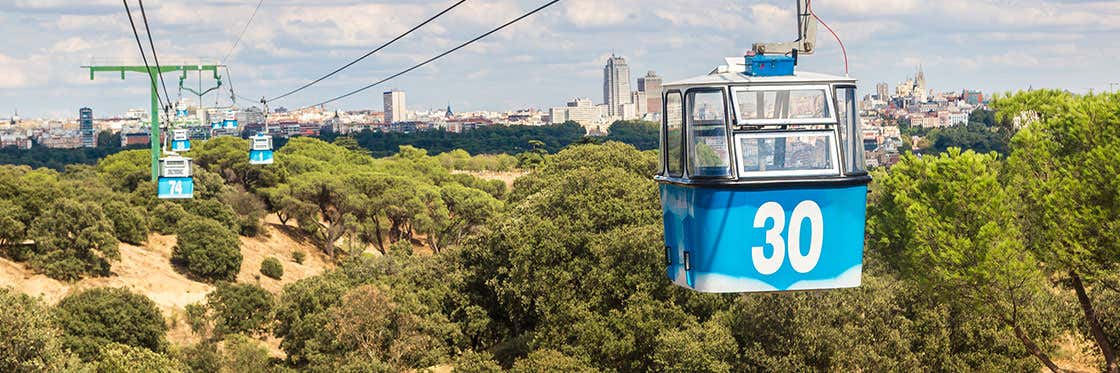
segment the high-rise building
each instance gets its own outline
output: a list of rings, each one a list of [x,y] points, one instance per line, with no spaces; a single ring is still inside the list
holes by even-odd
[[[628,116],[624,114],[624,119],[628,120],[631,119],[638,119],[648,112],[648,108],[647,107],[648,103],[647,92],[635,91],[631,93],[631,98],[630,100],[634,108],[634,112]]]
[[[385,91],[383,95],[384,107],[384,117],[386,123],[392,123],[406,121],[408,116],[406,106],[405,92],[396,90]]]
[[[646,76],[638,78],[638,90],[644,93],[646,98],[646,112],[651,113],[660,113],[662,110],[662,99],[661,94],[663,79],[653,71],[648,71]]]
[[[876,85],[876,92],[879,100],[884,100],[884,101],[889,99],[889,85],[885,82],[881,82]]]
[[[616,56],[612,54],[604,68],[604,80],[603,89],[604,103],[608,108],[608,115],[613,117],[622,115],[623,110],[622,105],[628,103],[630,98],[630,73],[629,68],[624,58]]]
[[[84,107],[79,110],[79,118],[80,140],[82,147],[92,148],[96,145],[94,128],[93,125],[93,113],[91,108]]]

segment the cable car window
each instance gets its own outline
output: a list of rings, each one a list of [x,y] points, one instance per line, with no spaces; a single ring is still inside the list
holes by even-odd
[[[669,176],[678,177],[683,176],[682,151],[683,142],[682,137],[683,132],[682,107],[682,97],[680,92],[668,92],[666,99],[664,113],[666,127],[665,138],[665,143],[662,147],[666,155],[667,169]]]
[[[846,159],[846,168],[848,173],[858,173],[866,170],[862,132],[856,104],[856,96],[855,87],[838,87],[836,91],[838,116],[840,120],[841,147]]]
[[[743,87],[734,89],[734,99],[739,124],[796,124],[834,122],[828,91],[825,86],[788,86],[786,87]]]
[[[731,175],[726,118],[725,98],[722,90],[705,90],[688,92],[689,160],[690,176],[703,177],[726,177]]]
[[[735,136],[736,145],[740,159],[739,166],[741,177],[804,176],[834,175],[839,174],[838,157],[833,131],[798,131],[789,132],[742,133]]]

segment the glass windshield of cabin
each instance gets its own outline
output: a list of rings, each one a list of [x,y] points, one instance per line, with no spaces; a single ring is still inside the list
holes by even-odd
[[[837,172],[834,154],[834,141],[832,132],[816,131],[812,132],[795,132],[740,134],[736,136],[740,161],[740,176],[746,177],[761,176],[780,176],[832,174]]]
[[[735,97],[739,121],[764,120],[811,120],[830,121],[831,115],[827,99],[826,90],[822,88],[788,89],[758,90],[736,90]]]

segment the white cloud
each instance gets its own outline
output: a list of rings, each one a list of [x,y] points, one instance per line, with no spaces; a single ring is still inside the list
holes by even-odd
[[[13,58],[0,53],[0,71],[5,72],[0,75],[0,88],[10,89],[26,87],[30,80],[27,73],[23,70],[28,66]]]
[[[632,17],[634,8],[628,5],[635,5],[627,1],[572,0],[564,4],[565,13],[569,22],[580,27],[601,27],[622,24]]]

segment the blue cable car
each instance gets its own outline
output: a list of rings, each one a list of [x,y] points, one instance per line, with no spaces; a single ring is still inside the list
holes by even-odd
[[[187,129],[172,129],[171,140],[171,150],[174,152],[182,152],[189,151],[191,148],[189,134]]]
[[[250,138],[250,142],[249,163],[255,165],[265,165],[274,163],[272,140],[272,136],[261,133],[260,133]]]
[[[757,292],[858,287],[861,282],[868,174],[865,168],[862,137],[856,104],[856,81],[851,78],[795,71],[789,57],[760,55],[739,59],[729,58],[727,64],[704,76],[668,83],[663,87],[663,116],[661,132],[661,169],[657,177],[662,205],[667,276],[678,285],[703,292]]]
[[[234,129],[238,128],[239,124],[237,118],[237,111],[232,109],[225,111],[225,118],[222,123],[222,127],[228,129]]]
[[[158,193],[158,198],[163,199],[191,199],[193,196],[192,160],[189,158],[182,157],[172,152],[169,156],[161,158],[159,162]]]

